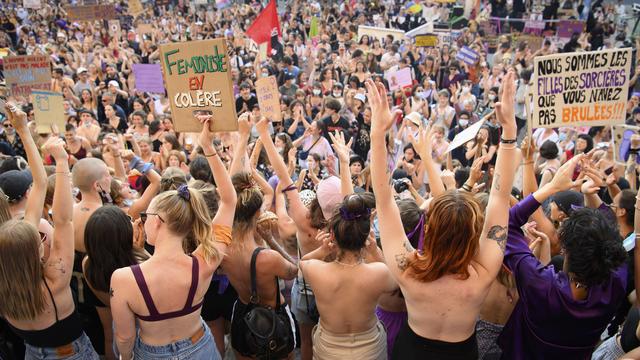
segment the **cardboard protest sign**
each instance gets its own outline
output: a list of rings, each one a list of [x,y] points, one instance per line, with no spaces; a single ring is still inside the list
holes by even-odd
[[[560,20],[557,25],[557,36],[561,38],[570,38],[575,33],[582,33],[584,29],[584,22],[576,20]]]
[[[640,136],[640,127],[635,126],[623,125],[617,125],[613,127],[613,132],[612,134],[614,150],[614,158],[615,162],[625,164],[630,156],[631,139],[634,134]],[[640,160],[640,154],[637,158],[637,161]]]
[[[395,71],[389,71],[385,77],[389,84],[389,90],[392,91],[406,87],[410,87],[412,84],[411,68],[405,68]]]
[[[438,38],[437,35],[427,34],[422,34],[424,35],[419,35],[415,36],[415,45],[419,47],[433,47],[437,46],[438,42]]]
[[[3,59],[4,71],[5,78],[13,96],[28,96],[33,89],[51,90],[51,74],[49,57],[45,55],[29,55],[27,56],[8,56]]]
[[[120,21],[116,19],[117,20],[109,20],[108,23],[108,28],[111,34],[115,35],[120,33],[121,29]]]
[[[141,91],[159,94],[163,94],[165,90],[161,68],[160,64],[133,64],[132,68],[135,80],[135,88]]]
[[[270,76],[265,78],[261,78],[256,81],[256,93],[261,115],[274,122],[282,122],[282,114],[280,108],[280,95],[277,82],[275,76]]]
[[[101,5],[70,6],[65,9],[67,13],[68,17],[70,21],[83,21],[106,20],[117,19],[117,13],[114,4],[103,4]]]
[[[376,38],[380,41],[388,35],[392,35],[395,41],[402,41],[405,36],[405,32],[402,30],[368,26],[360,25],[358,28],[358,41],[365,35],[369,36],[369,38]]]
[[[512,34],[511,36],[513,47],[517,47],[519,43],[523,42],[526,43],[531,51],[534,52],[542,48],[545,38],[541,36],[529,35],[518,35]]]
[[[486,120],[481,120],[476,123],[470,126],[466,129],[456,135],[452,141],[450,142],[448,147],[445,153],[447,153],[463,145],[469,141],[475,138],[475,137]]]
[[[153,26],[150,24],[146,24],[142,23],[144,24],[139,24],[137,28],[137,33],[140,35],[148,34],[153,32]]]
[[[24,8],[39,9],[41,8],[41,0],[23,0],[23,4]]]
[[[534,58],[534,81],[533,128],[541,127],[580,126],[594,126],[609,125],[625,122],[626,106],[630,76],[631,48],[597,51],[556,54]]]
[[[31,102],[33,102],[35,119],[38,133],[43,134],[52,132],[51,128],[52,124],[58,126],[58,131],[62,132],[65,128],[66,120],[64,113],[63,100],[62,94],[57,92],[38,90],[34,90],[31,95]]]
[[[141,0],[129,0],[128,5],[128,10],[129,14],[135,17],[143,13],[144,9],[140,1]]]
[[[477,52],[466,46],[463,46],[458,52],[456,56],[456,59],[464,62],[469,65],[473,65],[477,62],[479,58],[479,54]]]
[[[211,131],[232,131],[237,130],[237,115],[235,109],[235,100],[233,95],[231,75],[225,38],[208,40],[165,44],[160,46],[161,59],[167,92],[170,100],[174,125],[177,132],[197,132],[201,131],[201,125],[194,115],[201,114],[211,114],[215,120]]]

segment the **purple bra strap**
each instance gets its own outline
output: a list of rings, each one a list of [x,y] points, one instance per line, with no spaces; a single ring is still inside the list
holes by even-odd
[[[420,219],[418,223],[411,232],[406,235],[408,240],[409,239],[410,239],[414,236],[417,231],[420,231],[419,240],[418,244],[417,249],[420,254],[422,254],[423,250],[425,233],[424,234],[424,229],[425,215],[423,212],[420,217]]]
[[[199,274],[199,263],[197,257],[190,255],[192,258],[192,279],[191,284],[186,302],[184,309],[184,312],[193,307],[192,303],[198,286]]]
[[[135,279],[143,297],[150,314],[149,317],[157,316],[159,314],[151,296],[143,274],[140,268],[139,263],[130,267],[134,275]]]

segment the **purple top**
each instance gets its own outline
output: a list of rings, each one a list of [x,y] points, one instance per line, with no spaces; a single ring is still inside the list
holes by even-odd
[[[588,288],[587,300],[576,300],[572,297],[570,282],[566,273],[560,272],[556,274],[552,265],[544,266],[531,253],[521,228],[540,205],[531,194],[510,210],[508,239],[503,263],[514,273],[520,298],[497,342],[503,351],[502,359],[590,359],[593,350],[606,326],[615,314],[618,306],[625,296],[627,269],[626,264],[617,269],[605,283]]]

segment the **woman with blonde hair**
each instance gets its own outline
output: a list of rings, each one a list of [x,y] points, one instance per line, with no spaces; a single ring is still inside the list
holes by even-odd
[[[475,335],[475,324],[483,301],[501,266],[507,237],[509,198],[517,163],[515,117],[513,107],[515,90],[514,73],[508,73],[501,102],[498,106],[499,119],[503,128],[502,146],[499,151],[493,186],[487,210],[491,217],[485,217],[471,194],[454,190],[445,192],[444,187],[435,174],[435,167],[431,154],[431,131],[422,131],[414,145],[425,162],[434,198],[428,211],[428,221],[416,250],[412,246],[404,232],[399,210],[394,200],[386,169],[384,138],[396,115],[391,113],[384,86],[368,80],[366,84],[372,109],[372,155],[371,170],[383,253],[391,274],[399,284],[406,301],[409,322],[400,331],[393,348],[392,359],[428,359],[477,358],[478,350]]]
[[[175,190],[163,192],[154,198],[146,213],[140,213],[148,243],[155,246],[154,254],[144,263],[116,270],[112,275],[110,292],[112,313],[115,321],[115,337],[117,346],[123,359],[140,358],[161,358],[220,359],[213,337],[200,315],[203,298],[209,286],[214,272],[220,264],[231,242],[231,227],[235,213],[236,193],[224,166],[213,146],[213,135],[209,130],[210,116],[198,116],[203,125],[199,140],[220,191],[219,210],[212,222],[205,202],[199,192],[184,185]],[[183,243],[187,237],[193,237],[199,245],[192,254],[184,254]]]

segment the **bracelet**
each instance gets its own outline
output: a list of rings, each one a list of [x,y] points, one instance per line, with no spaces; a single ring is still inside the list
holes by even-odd
[[[207,158],[212,157],[218,155],[218,154],[219,153],[215,152],[212,154],[205,154],[203,155]]]
[[[517,145],[514,143],[501,143],[501,146],[500,144],[499,149],[512,150],[517,148]]]
[[[523,165],[527,165],[532,164],[535,162],[533,161],[526,161],[528,162],[523,162]]]
[[[280,192],[285,193],[289,191],[296,190],[297,190],[297,186],[293,183],[287,187]]]
[[[469,192],[473,191],[472,190],[471,186],[465,183],[461,188],[466,191]]]
[[[507,139],[501,138],[500,142],[503,144],[515,144],[517,143],[517,139]]]

